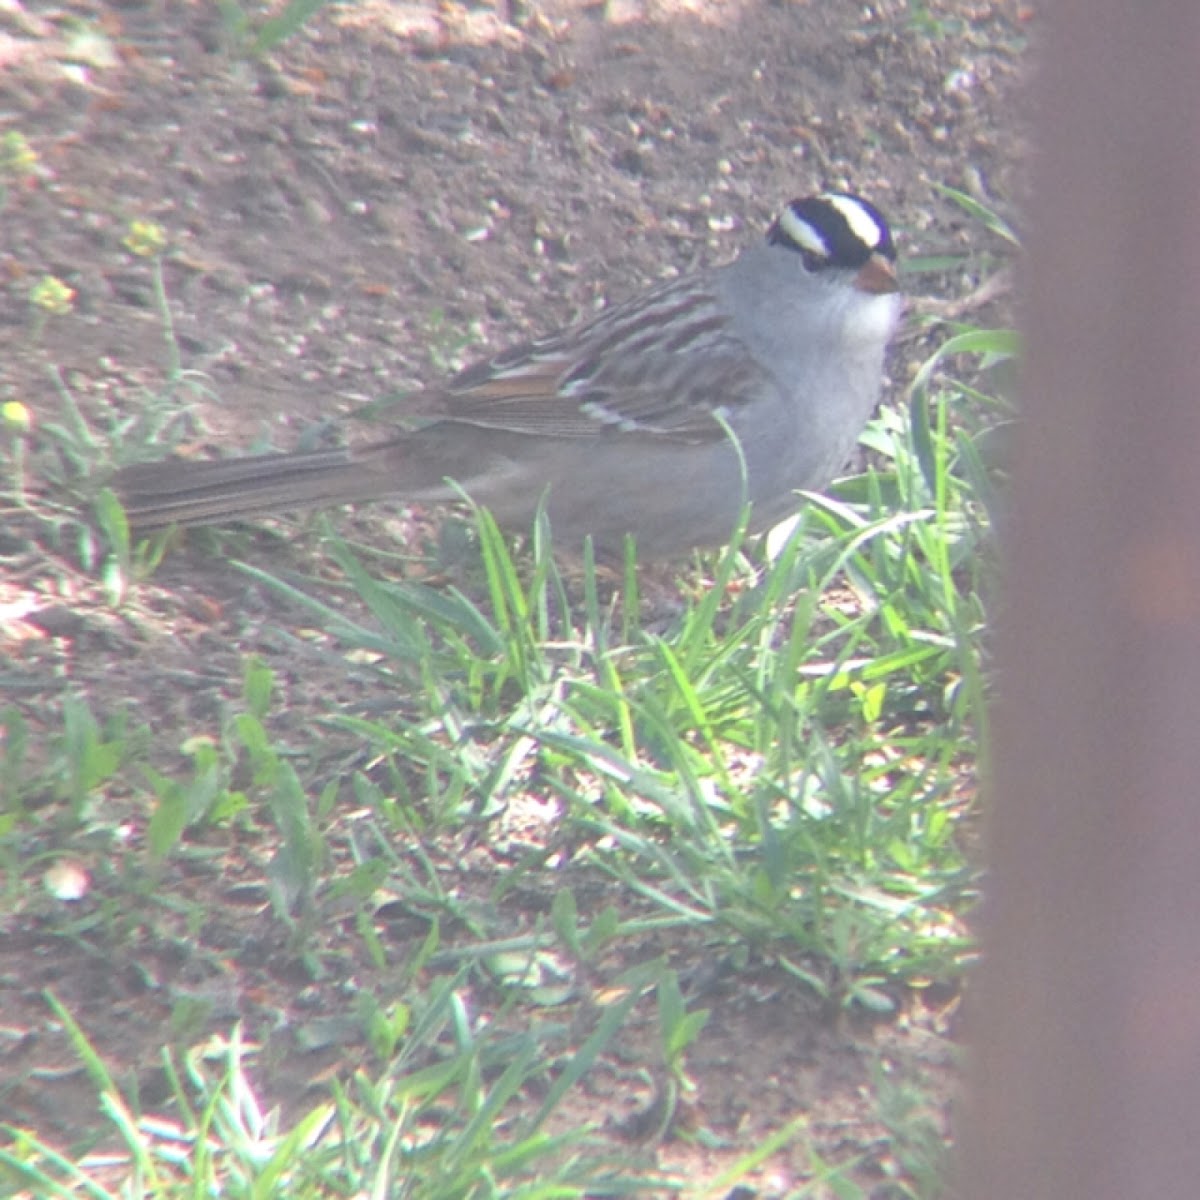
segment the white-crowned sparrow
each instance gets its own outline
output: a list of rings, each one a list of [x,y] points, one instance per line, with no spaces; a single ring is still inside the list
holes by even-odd
[[[841,192],[790,202],[761,241],[725,266],[681,277],[610,308],[588,322],[510,349],[404,400],[406,427],[382,441],[352,448],[199,462],[172,460],[124,469],[115,481],[134,529],[196,524],[388,496],[428,502],[455,500],[464,492],[491,510],[501,526],[527,529],[543,493],[556,545],[577,547],[590,532],[601,550],[616,550],[631,531],[643,557],[661,557],[728,540],[745,499],[751,503],[754,529],[766,528],[798,508],[796,490],[821,488],[843,466],[879,397],[884,350],[900,314],[893,241],[882,215],[863,199]]]

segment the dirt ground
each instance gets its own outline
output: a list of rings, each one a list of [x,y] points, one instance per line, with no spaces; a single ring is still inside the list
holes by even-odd
[[[215,4],[125,0],[114,4],[6,5],[0,12],[0,134],[19,129],[39,154],[38,175],[9,193],[0,221],[0,401],[21,399],[41,422],[60,410],[51,365],[92,420],[133,413],[163,381],[167,354],[146,266],[122,245],[131,219],[155,220],[167,231],[166,288],[185,367],[196,374],[206,445],[293,444],[306,425],[439,375],[484,345],[491,348],[564,324],[669,273],[733,256],[788,198],[827,186],[850,187],[878,203],[896,228],[912,294],[952,303],[982,282],[978,263],[1001,248],[934,189],[939,182],[990,197],[1011,217],[1022,199],[1023,85],[1035,19],[1017,0],[853,3],[734,0],[558,0],[493,8],[429,2],[331,5],[263,62],[245,60]],[[0,1086],[7,1120],[67,1138],[93,1120],[94,1102],[64,1043],[47,1034],[41,988],[53,987],[109,1059],[153,1089],[153,1064],[179,986],[216,996],[212,1023],[272,1027],[284,1015],[343,1012],[339,981],[292,977],[272,955],[270,915],[223,863],[170,881],[182,898],[212,905],[206,928],[100,959],[37,904],[2,916]],[[168,560],[142,598],[142,621],[106,610],[89,575],[10,560],[0,602],[35,595],[34,637],[0,642],[12,696],[34,725],[69,686],[83,690],[98,713],[132,700],[164,736],[192,730],[238,692],[240,656],[256,649],[280,672],[296,721],[338,699],[338,684],[291,668],[263,595],[211,558],[187,548]],[[944,1038],[954,996],[916,998],[900,1020],[850,1029],[817,1019],[793,987],[766,968],[704,998],[715,1015],[689,1062],[702,1123],[727,1135],[724,1150],[675,1139],[657,1150],[659,1165],[695,1181],[710,1179],[769,1131],[806,1112],[812,1141],[833,1155],[865,1152],[864,1178],[888,1195],[879,1127],[862,1113],[872,1063],[885,1061],[944,1101],[953,1093],[954,1046]],[[261,1079],[267,1098],[294,1096],[365,1059],[363,1046],[339,1044],[305,1054],[266,1054]],[[75,289],[74,311],[31,332],[29,286],[48,272]],[[459,878],[499,870],[494,851],[467,844],[441,848],[444,869]],[[333,929],[328,952],[358,979],[383,984],[350,937],[339,953]],[[786,1192],[805,1168],[783,1153],[761,1180],[765,1195]],[[894,393],[926,343],[911,339],[893,360]],[[635,1102],[614,1081],[598,1098],[617,1118]]]

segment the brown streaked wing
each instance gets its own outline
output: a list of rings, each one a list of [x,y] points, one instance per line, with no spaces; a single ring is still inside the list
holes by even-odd
[[[459,374],[443,393],[444,415],[450,419],[479,426],[547,437],[593,437],[641,431],[684,442],[710,441],[725,436],[713,415],[714,408],[735,409],[740,399],[775,387],[772,378],[754,363],[739,340],[731,334],[710,289],[694,278],[670,282],[628,303],[602,313],[587,325],[510,349]]]

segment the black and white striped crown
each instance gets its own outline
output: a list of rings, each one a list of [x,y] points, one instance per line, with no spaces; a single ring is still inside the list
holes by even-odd
[[[852,270],[862,267],[876,254],[891,262],[896,260],[896,251],[887,222],[877,208],[859,196],[843,192],[828,192],[820,195],[793,200],[771,226],[767,235],[768,243],[786,246],[800,253],[808,269],[814,271],[832,267]]]

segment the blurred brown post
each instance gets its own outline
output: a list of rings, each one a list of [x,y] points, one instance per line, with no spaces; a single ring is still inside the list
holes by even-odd
[[[1047,0],[1036,113],[1038,145],[1028,261],[1028,365],[1000,639],[994,781],[989,793],[990,853],[984,963],[972,1003],[973,1087],[961,1192],[972,1200],[1106,1200],[1200,1196],[1200,0]]]

